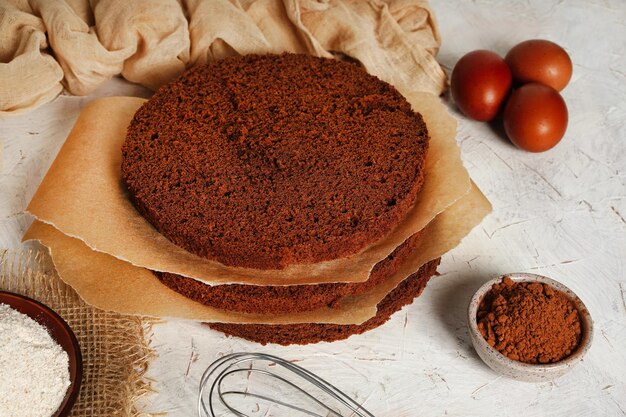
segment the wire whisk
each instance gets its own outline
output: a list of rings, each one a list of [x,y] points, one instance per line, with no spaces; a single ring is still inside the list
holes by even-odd
[[[203,374],[199,384],[198,417],[213,417],[234,415],[238,417],[269,416],[276,416],[351,417],[375,417],[340,390],[315,374],[295,364],[275,356],[261,353],[234,353],[225,356],[212,363]]]

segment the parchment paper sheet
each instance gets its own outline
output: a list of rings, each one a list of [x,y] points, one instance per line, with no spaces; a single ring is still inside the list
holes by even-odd
[[[115,97],[96,100],[84,109],[59,154],[26,210],[41,221],[50,224],[67,235],[81,239],[92,249],[109,254],[138,266],[192,277],[208,284],[242,283],[256,285],[284,285],[366,281],[373,266],[388,255],[411,235],[421,230],[438,214],[468,192],[470,185],[469,176],[460,159],[460,152],[455,140],[456,122],[448,113],[438,98],[426,93],[415,93],[407,97],[413,108],[424,116],[431,136],[430,147],[426,162],[425,182],[414,206],[401,224],[387,236],[359,254],[331,261],[306,265],[294,265],[281,270],[260,270],[225,266],[217,262],[198,257],[173,244],[152,227],[133,207],[121,182],[121,146],[125,138],[126,129],[134,113],[145,100],[127,97]]]
[[[65,235],[49,225],[36,221],[25,235],[25,240],[38,240],[49,249],[60,277],[77,291],[86,302],[102,309],[121,313],[163,317],[171,317],[212,322],[259,323],[325,323],[360,324],[375,315],[377,303],[403,280],[425,263],[442,255],[456,246],[484,217],[491,209],[490,203],[474,185],[466,195],[438,216],[424,229],[423,238],[412,256],[401,266],[396,274],[368,292],[340,303],[335,309],[325,308],[309,312],[280,315],[253,315],[227,312],[205,306],[190,300],[162,285],[151,272],[101,252],[93,251],[80,240]]]

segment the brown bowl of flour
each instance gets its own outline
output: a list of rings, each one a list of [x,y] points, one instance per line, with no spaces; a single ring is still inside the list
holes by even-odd
[[[82,357],[77,339],[68,324],[53,310],[37,301],[21,295],[0,291],[0,359],[6,367],[11,384],[0,384],[0,395],[7,404],[3,404],[0,398],[0,407],[11,407],[9,414],[16,417],[37,415],[43,417],[64,417],[69,415],[79,392],[82,378]],[[31,400],[30,396],[37,397]]]

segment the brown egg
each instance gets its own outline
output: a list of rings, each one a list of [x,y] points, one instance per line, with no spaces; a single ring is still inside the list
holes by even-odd
[[[528,83],[513,91],[505,106],[503,117],[505,131],[510,140],[520,148],[532,152],[543,152],[555,146],[565,134],[568,122],[568,111],[564,100],[556,90],[546,85],[535,83]]]
[[[512,48],[505,57],[506,62],[510,68],[515,82],[520,83],[536,82],[547,85],[560,92],[568,83],[571,78],[572,72],[572,63],[570,57],[564,49],[555,43],[545,40],[536,39],[523,42]]]
[[[476,120],[485,121],[493,119],[497,114],[511,87],[512,81],[511,72],[502,58],[494,52],[483,50],[476,50],[465,55],[456,63],[451,76],[451,94],[458,108],[467,116]]]

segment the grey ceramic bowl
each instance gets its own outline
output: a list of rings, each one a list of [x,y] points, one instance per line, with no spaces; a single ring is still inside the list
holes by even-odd
[[[591,346],[593,335],[593,324],[590,314],[581,300],[566,286],[552,279],[539,275],[524,273],[514,273],[503,275],[487,282],[479,288],[470,301],[468,312],[468,322],[470,335],[476,352],[487,365],[495,371],[503,375],[517,380],[531,382],[541,382],[555,379],[563,375],[582,359]],[[477,324],[477,313],[478,307],[483,297],[495,283],[499,283],[506,275],[516,282],[538,282],[548,284],[567,295],[575,304],[579,312],[582,323],[582,337],[580,345],[570,356],[556,363],[550,364],[528,364],[510,359],[503,355],[488,344],[479,331]]]

